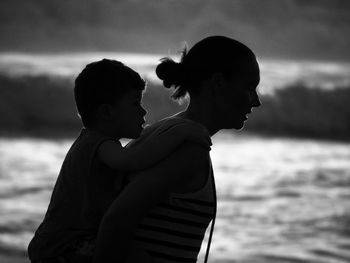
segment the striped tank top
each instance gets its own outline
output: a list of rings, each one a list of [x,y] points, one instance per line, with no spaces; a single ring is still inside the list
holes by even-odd
[[[208,244],[210,245],[216,211],[216,200],[215,183],[210,159],[209,157],[208,162],[209,167],[207,179],[205,185],[199,190],[195,192],[182,194],[176,193],[172,193],[167,199],[156,206],[141,222],[138,226],[135,233],[134,238],[148,253],[162,262],[166,263],[185,262],[196,262],[206,230],[211,220],[213,220]],[[209,245],[207,250],[206,261],[209,251]]]

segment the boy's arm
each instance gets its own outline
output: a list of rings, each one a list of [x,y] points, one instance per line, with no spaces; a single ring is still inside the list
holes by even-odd
[[[205,148],[210,149],[211,144],[207,130],[200,125],[187,122],[185,123],[178,123],[167,128],[161,127],[157,129],[141,143],[137,144],[134,146],[124,148],[119,144],[111,140],[106,141],[101,144],[98,149],[98,156],[100,160],[112,169],[126,171],[133,171],[142,170],[152,166],[167,156],[183,143],[187,140],[197,143]]]
[[[113,262],[129,262],[125,259],[133,252],[129,250],[133,247],[133,234],[138,224],[149,211],[157,204],[166,198],[171,192],[175,192],[179,187],[184,185],[195,176],[206,173],[208,153],[204,148],[192,143],[185,143],[157,165],[147,170],[140,172],[134,178],[114,201],[104,216],[100,226],[97,241],[95,262],[106,262],[105,259],[113,259]],[[139,262],[147,262],[146,260]]]

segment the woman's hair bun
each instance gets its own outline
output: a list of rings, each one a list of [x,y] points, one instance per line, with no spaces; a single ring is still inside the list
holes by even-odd
[[[159,79],[163,80],[163,85],[168,88],[172,87],[173,86],[177,86],[183,84],[184,76],[185,76],[182,64],[176,62],[170,58],[165,58],[163,59],[162,59],[160,64],[156,67],[156,75],[157,75]]]

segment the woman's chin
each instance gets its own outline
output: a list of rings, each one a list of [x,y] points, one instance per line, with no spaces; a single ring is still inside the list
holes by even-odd
[[[238,120],[236,120],[231,123],[231,127],[228,128],[233,129],[239,130],[243,129],[245,122],[248,119],[245,117],[243,118],[242,118]]]
[[[240,130],[244,128],[245,123],[248,119],[247,116],[245,116],[239,121],[237,121],[237,127],[236,129]]]
[[[242,123],[238,125],[238,124],[233,128],[237,130],[242,130],[244,127],[244,122],[242,122]]]

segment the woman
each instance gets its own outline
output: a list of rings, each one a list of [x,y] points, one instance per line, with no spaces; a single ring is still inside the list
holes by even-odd
[[[215,189],[208,148],[189,142],[183,144],[169,156],[152,168],[130,177],[130,182],[114,202],[104,217],[100,227],[96,248],[95,262],[196,262],[205,231],[209,224],[215,217],[216,207]],[[213,36],[201,40],[182,56],[181,62],[177,63],[168,58],[163,60],[156,70],[158,77],[162,79],[166,88],[175,87],[174,99],[181,99],[187,95],[191,98],[186,110],[153,125],[145,131],[138,143],[142,142],[155,129],[163,126],[164,130],[179,123],[194,122],[204,127],[211,137],[221,129],[241,129],[253,107],[261,106],[256,90],[260,80],[258,63],[254,54],[248,47],[233,39],[221,36]]]

